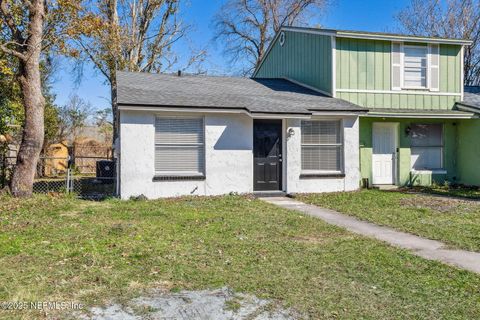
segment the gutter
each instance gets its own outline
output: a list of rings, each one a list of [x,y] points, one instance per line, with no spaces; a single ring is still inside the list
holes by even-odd
[[[470,105],[459,102],[457,102],[456,105],[457,108],[462,111],[471,112],[475,113],[480,115],[480,108],[474,107]]]
[[[235,108],[213,107],[180,106],[169,106],[163,105],[157,106],[153,105],[131,104],[118,104],[118,111],[139,111],[162,112],[183,112],[206,113],[221,113],[244,114],[254,118],[290,118],[309,119],[315,115],[354,115],[358,116],[361,112],[366,114],[367,110],[331,110],[333,111],[325,110],[326,111],[318,110],[310,110],[307,112],[298,112],[294,113],[290,112],[279,112],[257,111],[251,111],[246,108]]]
[[[473,113],[466,113],[462,114],[456,113],[394,113],[376,112],[372,111],[374,112],[370,112],[362,116],[371,117],[394,118],[421,118],[444,119],[471,119],[477,116]]]

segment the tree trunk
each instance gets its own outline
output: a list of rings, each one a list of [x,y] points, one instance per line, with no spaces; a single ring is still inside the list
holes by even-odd
[[[14,196],[19,197],[24,197],[31,196],[33,189],[33,182],[37,165],[42,147],[44,138],[44,110],[45,100],[42,94],[40,67],[41,44],[42,40],[44,11],[44,1],[38,0],[31,4],[29,31],[29,36],[24,53],[26,59],[20,61],[19,76],[20,84],[22,91],[25,114],[25,120],[21,144],[18,152],[16,165],[12,176],[11,185],[11,191]]]

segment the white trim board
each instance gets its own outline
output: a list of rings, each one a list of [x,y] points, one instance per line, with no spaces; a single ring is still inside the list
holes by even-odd
[[[340,117],[349,116],[358,116],[363,114],[363,112],[339,111],[311,111],[311,115],[291,114],[254,113],[250,113],[244,110],[213,109],[205,108],[196,108],[166,107],[151,107],[119,106],[118,111],[150,111],[154,112],[185,113],[207,113],[224,114],[245,114],[252,118],[257,119],[310,119],[314,116],[342,116]]]
[[[336,96],[336,37],[332,35],[331,38],[331,46],[332,50],[331,54],[332,58],[332,76],[331,74],[332,82],[331,89],[332,91],[331,96],[335,98]]]
[[[390,113],[380,112],[376,113],[373,111],[363,115],[359,115],[362,117],[369,117],[392,118],[411,118],[446,119],[470,119],[475,117],[474,113],[464,114],[457,114],[451,113],[453,114],[437,113]]]
[[[233,109],[232,110],[226,109],[202,108],[195,108],[173,107],[166,107],[144,106],[127,106],[123,105],[118,107],[118,111],[150,111],[154,112],[187,113],[204,113],[227,114],[244,114],[256,119],[262,118],[267,119],[282,119],[286,118],[291,119],[310,119],[312,115],[304,114],[306,115],[299,114],[263,113],[259,113],[255,112],[251,113],[245,110]]]
[[[334,30],[330,30],[320,29],[316,30],[299,28],[293,27],[283,26],[279,32],[283,30],[292,32],[301,33],[313,34],[320,35],[331,36],[335,36],[337,32]]]
[[[464,99],[464,73],[464,51],[465,47],[463,46],[462,46],[461,51],[461,76],[460,80],[461,96],[461,101],[465,100]]]
[[[346,116],[350,116],[357,117],[361,115],[366,114],[366,112],[359,112],[341,111],[312,111],[312,117],[317,116],[323,116],[327,117],[332,116],[338,117],[339,116],[345,117]]]
[[[375,40],[400,41],[407,42],[419,42],[441,44],[449,44],[466,45],[470,45],[473,43],[469,40],[453,39],[442,39],[422,37],[407,36],[393,35],[381,34],[359,33],[344,31],[337,31],[336,34],[337,37],[348,38],[364,39]]]
[[[250,113],[245,110],[237,109],[228,109],[206,108],[197,108],[179,107],[173,106],[169,107],[145,106],[137,106],[119,105],[117,110],[124,111],[144,111],[167,112],[177,112],[200,113],[198,112],[207,113],[228,113],[245,114],[250,115]]]
[[[347,89],[336,89],[336,92],[357,93],[361,93],[384,94],[393,94],[416,95],[420,95],[453,96],[461,96],[461,93],[447,92],[442,92],[420,91],[416,91],[394,90],[381,90]]]
[[[282,27],[281,30],[287,30],[292,32],[305,33],[324,35],[333,35],[338,37],[347,38],[356,38],[363,39],[384,40],[396,41],[415,42],[438,43],[465,45],[471,45],[473,41],[460,39],[437,38],[427,37],[423,37],[404,35],[400,35],[379,33],[375,33],[356,31],[325,29],[302,28],[294,27]]]

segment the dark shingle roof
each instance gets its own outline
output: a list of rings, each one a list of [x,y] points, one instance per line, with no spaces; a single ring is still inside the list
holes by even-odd
[[[117,72],[118,90],[118,105],[205,108],[240,109],[253,113],[271,113],[310,114],[314,111],[334,111],[367,112],[364,108],[340,99],[332,98],[287,80],[281,79],[255,79],[236,77],[199,76],[158,74],[123,72]]]
[[[459,104],[460,110],[462,105],[465,106],[475,109],[480,113],[480,86],[465,86],[464,89],[464,97],[463,101],[457,103]]]

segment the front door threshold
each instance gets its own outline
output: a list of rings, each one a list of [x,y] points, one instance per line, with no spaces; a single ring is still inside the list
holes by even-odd
[[[375,185],[375,183],[372,187],[375,189],[384,190],[395,190],[399,189],[399,186],[395,185],[381,185],[379,184]]]
[[[263,197],[284,197],[288,194],[286,192],[278,190],[279,191],[275,190],[271,191],[254,191],[253,193],[254,197],[258,198]]]

